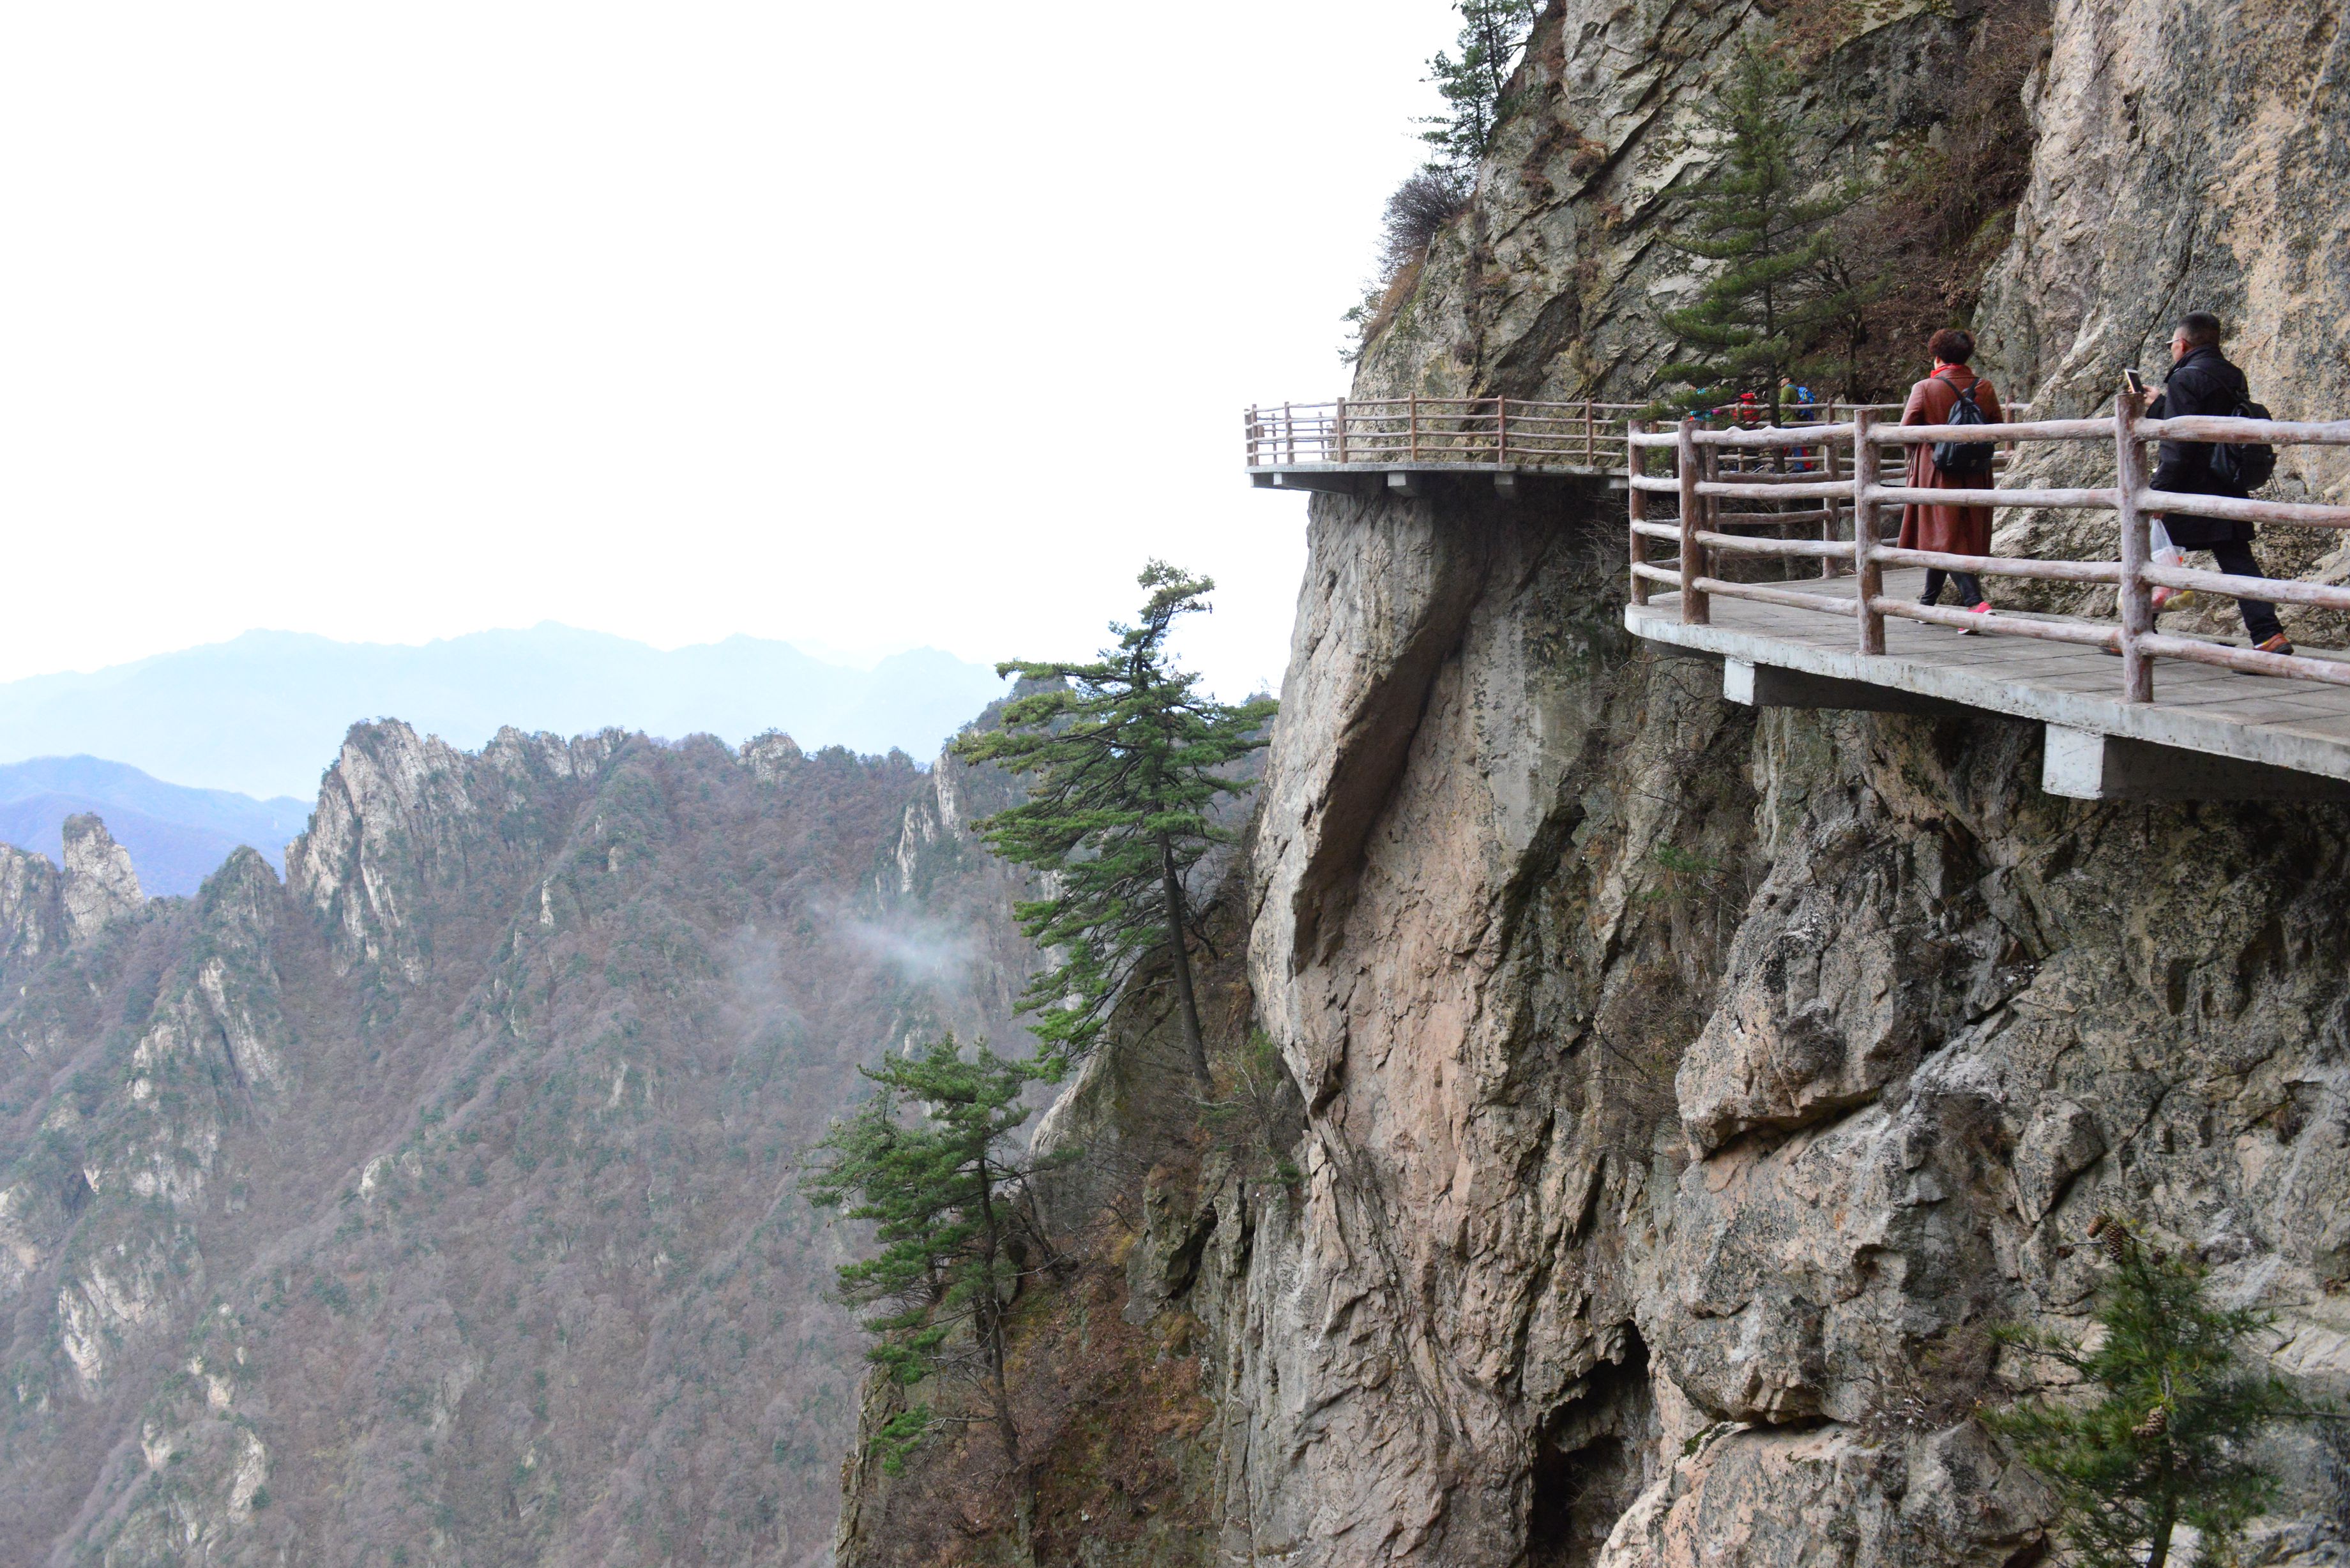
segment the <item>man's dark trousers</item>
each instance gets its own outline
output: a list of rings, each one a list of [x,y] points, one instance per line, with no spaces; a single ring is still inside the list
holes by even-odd
[[[2257,577],[2264,576],[2249,545],[2239,541],[2223,541],[2208,545],[2220,572],[2234,576]],[[2238,601],[2247,632],[2254,645],[2282,634],[2282,628],[2273,604],[2248,598]]]

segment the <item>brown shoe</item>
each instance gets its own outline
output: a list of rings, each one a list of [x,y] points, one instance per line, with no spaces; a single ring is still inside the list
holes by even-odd
[[[2283,656],[2293,656],[2295,650],[2285,635],[2281,632],[2256,645],[2255,651]]]

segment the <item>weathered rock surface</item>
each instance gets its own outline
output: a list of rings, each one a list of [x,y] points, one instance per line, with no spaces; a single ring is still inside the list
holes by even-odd
[[[2005,0],[1944,5],[1911,0],[1846,5],[1811,0],[1697,0],[1693,3],[1553,0],[1537,28],[1512,91],[1519,110],[1500,128],[1471,210],[1397,286],[1390,316],[1361,361],[1356,395],[1478,395],[1646,402],[1672,347],[1660,313],[1690,300],[1705,265],[1661,242],[1675,215],[1673,196],[1717,157],[1705,103],[1743,36],[1774,26],[1812,71],[1790,117],[1806,124],[1795,155],[1827,184],[1869,173],[1892,146],[1928,142],[1976,87],[1966,69],[1988,15],[2021,8]]]
[[[2255,397],[2283,420],[2350,417],[2350,255],[2340,242],[2343,191],[2350,182],[2350,32],[2334,0],[2057,0],[2046,74],[2029,99],[2038,140],[2032,185],[2017,215],[2015,239],[1988,279],[1981,327],[1991,372],[2000,385],[2030,388],[2046,415],[2064,417],[2108,410],[2124,366],[2162,380],[2172,325],[2187,309],[2213,309],[2229,326],[2228,354],[2246,369]],[[2002,552],[2110,560],[2116,547],[2110,516],[2028,513],[2005,514],[1994,545]],[[2333,530],[2264,528],[2261,552],[2268,572],[2338,582],[2350,577],[2342,535]],[[2338,447],[2282,448],[2272,497],[2336,501],[2350,492],[2350,454]],[[2059,483],[2111,482],[2110,452],[2040,449],[2020,471]],[[2349,620],[2338,613],[2285,607],[2287,629],[2303,641],[2341,647]],[[2223,602],[2166,617],[2166,628],[2241,635],[2232,607]],[[2079,596],[2043,587],[2018,600],[2063,606]]]
[[[1627,648],[1615,630],[1617,515],[1597,497],[1514,509],[1438,483],[1422,500],[1319,498],[1254,854],[1248,959],[1256,1007],[1303,1092],[1298,1183],[1270,1193],[1212,1179],[1154,1187],[1128,1265],[1129,1314],[1202,1324],[1217,1492],[1211,1552],[1230,1563],[2008,1563],[2041,1554],[2049,1499],[1970,1416],[2016,1391],[2022,1369],[1995,1357],[1992,1324],[2079,1325],[2098,1279],[2086,1219],[2116,1207],[2213,1262],[2218,1290],[2277,1314],[2276,1366],[2317,1395],[2350,1389],[2350,817],[2330,807],[2080,805],[2038,793],[2038,732],[2009,722],[1726,709],[1714,667]],[[2002,386],[2061,414],[2086,410],[2184,308],[2204,305],[2246,320],[2242,358],[2283,412],[2350,410],[2339,192],[2349,116],[2338,5],[2060,1],[2027,95],[2040,138],[2029,186],[1978,320]],[[1845,116],[1824,168],[1934,126],[1982,7],[1601,6],[1564,0],[1546,13],[1477,204],[1400,286],[1356,391],[1640,398],[1663,348],[1657,316],[1694,285],[1687,259],[1656,243],[1670,190],[1706,157],[1696,105],[1742,30],[1806,29],[1826,67],[1805,105]],[[2274,1439],[2284,1487],[2260,1538],[2272,1561],[2326,1562],[2342,1552],[2340,1486],[2301,1433]],[[2342,476],[2321,456],[2286,483],[2331,494]]]
[[[1976,1397],[2004,1397],[1985,1331],[1995,1321],[2075,1322],[2095,1277],[2070,1245],[2101,1207],[2123,1207],[2219,1263],[2223,1289],[2280,1314],[2283,1366],[2317,1391],[2345,1386],[2341,1211],[2350,1197],[2341,1063],[2350,1038],[2350,821],[2331,809],[2085,807],[2038,794],[2035,732],[2003,721],[1770,713],[1758,724],[1718,701],[1718,671],[1610,645],[1573,516],[1505,523],[1470,509],[1441,520],[1473,559],[1457,642],[1423,675],[1361,651],[1407,649],[1436,593],[1347,595],[1345,556],[1410,559],[1393,541],[1438,525],[1420,504],[1370,511],[1338,502],[1320,513],[1293,691],[1365,705],[1390,681],[1415,685],[1384,790],[1357,816],[1329,763],[1357,710],[1285,709],[1268,777],[1251,962],[1261,1006],[1310,1098],[1296,1204],[1220,1212],[1185,1307],[1208,1324],[1224,1410],[1228,1558],[1276,1551],[1299,1563],[1591,1562],[1596,1545],[1568,1500],[1621,1497],[1607,1562],[2004,1562],[2036,1541],[2046,1501],[1966,1417]],[[2285,1513],[2329,1507],[2320,1478],[2289,1488]],[[1677,1447],[1709,1421],[1736,1423],[1690,1460]]]
[[[63,937],[57,867],[44,855],[0,844],[0,964],[36,958],[56,947]]]
[[[1759,1568],[1762,1565],[1963,1563],[1991,1567],[2009,1562],[2034,1543],[2043,1499],[2034,1480],[1998,1454],[1975,1428],[1960,1427],[1902,1452],[1833,1427],[1803,1430],[1733,1430],[1710,1437],[1692,1455],[1681,1459],[1622,1516],[1596,1561],[1604,1568]]]
[[[63,874],[60,885],[60,904],[69,941],[89,941],[115,921],[137,913],[144,900],[128,851],[115,842],[99,817],[85,814],[66,818],[62,830]]]

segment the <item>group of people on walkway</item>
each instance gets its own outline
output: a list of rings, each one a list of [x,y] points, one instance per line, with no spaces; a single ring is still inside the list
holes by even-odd
[[[2163,390],[2147,411],[2153,418],[2234,415],[2249,396],[2247,379],[2223,354],[2221,324],[2216,316],[2197,310],[2179,318],[2170,341],[2172,365]],[[1971,404],[1986,425],[2006,422],[1993,386],[1970,368],[1977,348],[1970,332],[1948,327],[1933,334],[1927,346],[1934,360],[1934,372],[1913,386],[1902,418],[1904,425],[1944,426],[1958,423],[1961,404]],[[1915,504],[1905,505],[1898,544],[1903,548],[1979,556],[1990,556],[1993,510],[1988,506]],[[2209,550],[2222,573],[2251,578],[2263,576],[2251,548],[2255,531],[2250,523],[2176,513],[2162,520],[2171,543],[2183,550]],[[1992,485],[1989,444],[1917,442],[1908,447],[1908,485],[1924,489],[1990,489]],[[2178,494],[2244,496],[2244,488],[2213,468],[2211,444],[2164,441],[2152,483],[2154,490]],[[1991,612],[1976,573],[1929,569],[1921,603],[1938,604],[1946,587],[1955,587],[1960,606],[1984,616]],[[2262,652],[2292,653],[2273,604],[2244,598],[2238,602],[2251,641]],[[1951,448],[1981,453],[1980,467],[1944,467]]]

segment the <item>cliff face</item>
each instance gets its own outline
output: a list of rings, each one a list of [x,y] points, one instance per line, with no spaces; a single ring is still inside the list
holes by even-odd
[[[782,735],[746,745],[504,734],[472,754],[384,722],[354,729],[279,881],[257,854],[240,852],[192,899],[140,900],[133,869],[94,819],[69,825],[65,865],[0,850],[0,1561],[31,1563],[817,1563],[831,1545],[837,1455],[855,1426],[858,1336],[827,1293],[840,1246],[788,1192],[794,1155],[852,1095],[856,1067],[919,1030],[1001,1033],[1027,962],[992,864],[939,832],[942,813],[1003,784],[960,768],[802,752]]]
[[[2015,239],[1987,280],[1983,336],[1999,384],[2033,389],[2045,412],[2061,418],[2107,409],[2121,366],[2138,365],[2158,381],[2173,322],[2186,309],[2212,308],[2230,325],[2229,354],[2245,369],[2255,396],[2282,419],[2339,419],[2350,412],[2350,254],[2340,243],[2343,191],[2350,178],[2350,50],[2342,7],[2326,0],[2111,4],[2060,0],[2044,79],[2031,100],[2038,143],[2033,182],[2018,213]],[[2113,523],[2078,514],[2005,515],[1996,547],[2019,554],[2112,558]],[[2328,530],[2266,529],[2261,552],[2269,573],[2350,581],[2343,536]],[[2339,447],[2282,448],[2273,497],[2328,501],[2350,493],[2350,454]],[[2060,483],[2108,482],[2112,454],[2040,449],[2020,471]],[[2288,632],[2320,646],[2342,646],[2350,617],[2287,606]],[[2188,629],[2230,636],[2241,630],[2230,607],[2219,603],[2171,620]],[[2018,599],[2057,607],[2078,597],[2040,587]]]
[[[1300,1211],[1258,1227],[1209,1286],[1240,1430],[1224,1447],[1232,1514],[1255,1550],[1314,1562],[2002,1562],[2038,1551],[2045,1499],[1967,1416],[1977,1400],[2012,1396],[2022,1369],[1993,1355],[1992,1323],[2077,1324],[2094,1281],[2072,1246],[2099,1208],[2127,1210],[2216,1263],[2220,1291],[2278,1314],[2277,1366],[2320,1391],[2350,1383],[2343,1199],[2350,1183],[2350,824],[2336,811],[2075,805],[2037,793],[2037,732],[2005,722],[1727,711],[1711,669],[1614,642],[1615,587],[1593,564],[1618,524],[1594,507],[1538,516],[1441,493],[1424,502],[1320,499],[1261,828],[1250,976],[1309,1106]],[[2345,102],[2339,7],[2214,4],[2187,7],[2061,4],[2026,96],[2041,140],[1978,325],[2020,392],[2085,409],[2198,304],[2241,319],[2256,386],[2291,388],[2296,412],[2350,407],[2339,331],[2350,290],[2335,245]],[[1585,8],[1568,1],[1546,17],[1524,79],[1555,88],[1487,171],[1484,196],[1364,366],[1365,383],[1531,394],[1638,387],[1671,268],[1652,241],[1658,195],[1700,150],[1676,130],[1747,8]],[[1887,6],[1854,14],[1814,74],[1816,106],[1843,106],[1859,147],[1932,111],[1981,9]],[[2286,1499],[2262,1539],[2282,1555],[2335,1550],[2344,1494],[2304,1436],[2279,1441]],[[1581,183],[1528,175],[1550,123],[1566,124]]]
[[[2313,1395],[2350,1390],[2350,820],[2338,808],[2080,805],[2040,794],[2038,731],[2001,719],[1748,711],[1721,703],[1718,667],[1629,646],[1618,629],[1621,517],[1596,496],[1544,508],[1436,484],[1425,500],[1319,498],[1246,895],[1248,991],[1297,1094],[1295,1183],[1253,1181],[1197,1127],[1131,1180],[1115,1302],[1161,1346],[1151,1366],[1193,1356],[1214,1414],[1170,1449],[1155,1503],[1194,1521],[1167,1540],[1010,1544],[1002,1518],[924,1542],[853,1536],[843,1561],[1560,1564],[2030,1563],[2048,1553],[2046,1495],[1971,1416],[2028,1385],[1995,1325],[2082,1326],[2099,1275],[2080,1242],[2092,1214],[2118,1209],[2211,1262],[2218,1293],[2274,1313],[2273,1365]],[[2246,360],[2281,413],[2345,410],[2339,183],[2345,123],[2339,6],[2058,3],[2022,91],[2038,133],[2028,188],[1995,235],[1978,325],[2009,387],[2070,413],[2097,400],[2185,307],[2210,305],[2246,321]],[[1565,0],[1546,14],[1523,78],[1540,107],[1506,128],[1477,206],[1403,285],[1357,390],[1641,397],[1660,347],[1655,315],[1690,283],[1656,235],[1672,182],[1709,154],[1690,128],[1737,33],[1773,18],[1814,52],[1812,106],[1850,127],[1823,158],[1934,130],[1998,6],[1606,5]],[[2332,1563],[2350,1547],[2345,1477],[2308,1431],[2268,1440],[2283,1490],[2256,1534],[2261,1561]],[[1151,1054],[1135,1044],[1100,1070],[1124,1097],[1074,1096],[1055,1116],[1058,1137],[1129,1147]],[[1046,1490],[1099,1478],[1098,1459],[1038,1456]],[[1032,1361],[1077,1339],[1040,1322]],[[2318,464],[2288,483],[2339,487]]]
[[[2350,358],[2340,326],[2350,308],[2350,256],[2338,243],[2341,193],[2350,176],[2350,50],[2342,7],[2319,0],[2250,5],[2235,0],[2057,0],[2045,72],[2029,98],[2037,145],[2033,182],[2018,213],[2014,239],[1988,282],[1984,336],[1997,369],[2068,414],[2110,400],[2121,365],[2159,369],[2175,317],[2189,308],[2213,309],[2232,326],[2229,350],[2280,418],[2338,417],[2350,407]],[[2303,449],[2326,483],[2343,476],[2340,450]]]
[[[1660,313],[1690,301],[1707,265],[1661,242],[1675,215],[1674,195],[1718,156],[1705,106],[1745,37],[1769,27],[1805,74],[1789,115],[1799,134],[1793,156],[1828,183],[1869,177],[1902,160],[1890,193],[1856,210],[1838,241],[1856,268],[1881,273],[1892,286],[1869,324],[1877,334],[1913,328],[1918,311],[1931,311],[1935,326],[1972,299],[1981,269],[1998,254],[2012,202],[2023,118],[2007,108],[2042,57],[2043,0],[1781,0],[1763,5],[1746,0],[1554,0],[1536,29],[1511,92],[1518,109],[1499,130],[1472,206],[1396,285],[1359,368],[1356,393],[1647,401],[1672,347]],[[1883,379],[1892,344],[1878,341],[1862,353],[1872,376]]]
[[[1581,1562],[1788,1561],[1837,1540],[1840,1561],[2001,1562],[2034,1543],[2043,1502],[1966,1415],[2012,1386],[1984,1334],[1992,1322],[2070,1323],[2084,1311],[2095,1274],[2071,1249],[2100,1208],[2125,1209],[2217,1262],[2221,1291],[2280,1314],[2279,1366],[2324,1389],[2350,1381],[2344,1051],[2350,1046],[2350,826],[2337,811],[2081,806],[2037,793],[2037,733],[2018,723],[1725,711],[1707,665],[1611,650],[1577,623],[1604,590],[1577,570],[1578,527],[1381,504],[1317,516],[1308,623],[1267,796],[1251,973],[1310,1101],[1304,1211],[1282,1232],[1260,1227],[1209,1321],[1228,1329],[1233,1407],[1248,1412],[1244,1519],[1259,1541],[1326,1562]],[[1418,717],[1382,787],[1348,798],[1347,736],[1378,701]],[[2295,1449],[2281,1543],[2316,1541],[2332,1484]],[[1415,592],[1357,597],[1327,562],[1411,563]],[[1449,654],[1415,679],[1393,653],[1428,636],[1456,614]]]

